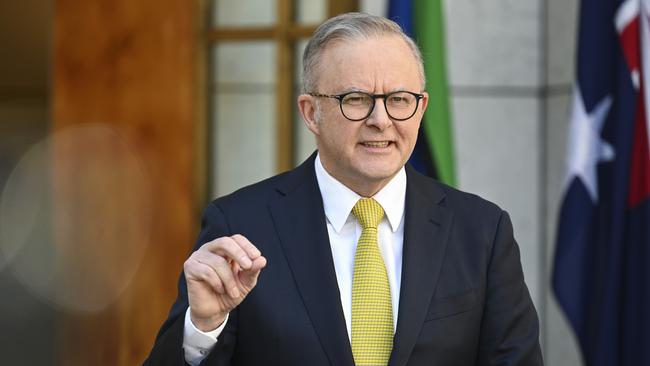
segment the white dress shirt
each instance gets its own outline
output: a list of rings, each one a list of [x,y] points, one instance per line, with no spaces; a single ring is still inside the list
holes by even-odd
[[[318,185],[322,196],[330,244],[341,298],[341,302],[349,338],[351,339],[352,284],[355,252],[358,240],[362,231],[362,227],[351,212],[353,207],[361,197],[330,175],[324,168],[318,155],[315,161],[315,169]],[[404,216],[406,185],[406,174],[403,167],[394,178],[373,197],[384,209],[385,215],[378,227],[378,241],[387,272],[391,292],[394,328],[396,328],[400,293],[404,224]],[[185,318],[183,347],[186,361],[191,365],[197,365],[204,359],[215,344],[218,336],[225,326],[227,320],[216,330],[209,332],[201,332],[191,322],[188,308]]]

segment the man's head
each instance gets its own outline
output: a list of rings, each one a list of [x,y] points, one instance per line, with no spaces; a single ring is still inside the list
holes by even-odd
[[[421,118],[428,101],[428,96],[424,91],[424,75],[421,55],[417,47],[409,37],[405,35],[397,24],[384,18],[365,14],[349,13],[328,20],[319,27],[305,49],[303,76],[304,93],[298,99],[300,110],[307,127],[315,134],[318,148],[325,169],[337,179],[361,195],[371,196],[384,186],[405,164],[414,147]],[[386,97],[371,98],[369,94],[390,94]],[[355,94],[344,95],[350,92],[362,92]]]

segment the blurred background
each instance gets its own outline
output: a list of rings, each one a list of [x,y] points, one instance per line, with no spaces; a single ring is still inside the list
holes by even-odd
[[[315,149],[315,142],[298,117],[295,98],[300,89],[301,52],[316,26],[331,15],[354,10],[387,16],[388,0],[25,0],[0,2],[0,295],[0,352],[6,365],[138,365],[144,360],[176,294],[176,281],[199,229],[201,208],[211,199],[299,164]],[[438,0],[440,35],[436,56],[441,63],[448,106],[450,183],[497,203],[512,215],[526,280],[541,320],[543,352],[548,366],[583,365],[575,338],[550,288],[559,210],[564,188],[571,98],[575,75],[579,0]]]

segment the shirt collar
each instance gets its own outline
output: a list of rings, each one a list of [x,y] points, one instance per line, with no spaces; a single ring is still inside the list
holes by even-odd
[[[322,165],[319,153],[315,160],[315,170],[317,180],[322,197],[326,217],[336,232],[340,231],[350,215],[352,209],[361,196],[356,193],[337,180],[326,171]],[[372,197],[383,207],[393,232],[397,231],[403,217],[405,204],[406,184],[406,174],[403,166],[398,173],[378,192]]]

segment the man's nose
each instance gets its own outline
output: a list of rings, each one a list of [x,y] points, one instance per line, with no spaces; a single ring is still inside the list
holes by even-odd
[[[386,109],[385,104],[385,100],[382,98],[377,98],[375,101],[375,105],[372,112],[366,121],[366,125],[374,127],[381,131],[382,131],[389,127],[392,123],[392,121],[388,115]]]

